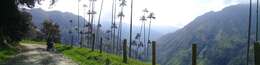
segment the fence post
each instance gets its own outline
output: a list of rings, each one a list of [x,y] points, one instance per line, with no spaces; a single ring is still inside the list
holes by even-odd
[[[100,53],[102,53],[102,48],[103,50],[102,46],[103,48],[102,44],[103,46],[103,39],[101,37],[100,42]]]
[[[154,41],[152,41],[152,65],[156,65],[156,42]]]
[[[125,38],[123,41],[123,62],[126,63],[127,63],[127,47],[126,49],[127,45],[127,40]]]
[[[95,34],[92,34],[92,38],[93,36],[92,41],[92,51],[94,51],[94,48],[95,44],[94,46],[95,42]]]
[[[197,56],[197,45],[196,44],[192,44],[192,65],[196,65],[196,64],[197,58],[196,60]]]
[[[260,59],[260,54],[259,49],[260,51],[260,46],[259,42],[257,42],[254,44],[254,48],[255,60],[255,65],[260,65],[260,61],[259,63]]]

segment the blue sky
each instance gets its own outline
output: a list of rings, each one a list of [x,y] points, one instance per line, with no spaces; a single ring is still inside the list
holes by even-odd
[[[190,22],[198,16],[202,15],[207,12],[212,11],[219,11],[224,8],[231,5],[234,5],[242,3],[248,3],[249,0],[134,0],[134,15],[133,20],[134,25],[138,26],[141,22],[139,20],[140,16],[144,15],[143,14],[142,11],[145,7],[146,8],[150,11],[154,12],[156,17],[156,21],[155,19],[152,24],[155,26],[161,26],[170,27],[181,28]],[[42,2],[44,4],[36,6],[48,11],[57,10],[64,12],[70,12],[76,14],[77,14],[77,0],[58,0],[58,1],[55,5],[50,8],[48,4],[50,0],[46,0]],[[112,0],[104,0],[104,10],[103,8],[101,19],[104,21],[111,21],[111,8]],[[126,6],[124,11],[126,16],[124,19],[125,24],[126,23],[129,23],[130,19],[129,14],[130,16],[130,0],[126,0],[127,2],[127,6]],[[89,2],[89,0],[81,0],[80,5],[80,15],[83,16],[84,16],[84,11],[83,4],[88,4]],[[96,10],[97,12],[100,8],[100,6],[101,0],[97,0],[96,5]],[[87,16],[86,14],[86,18],[88,18]]]

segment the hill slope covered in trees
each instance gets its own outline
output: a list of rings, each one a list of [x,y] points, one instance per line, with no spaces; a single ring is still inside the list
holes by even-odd
[[[158,46],[158,60],[160,64],[165,65],[187,65],[191,64],[191,48],[193,43],[197,44],[198,50],[197,55],[198,53],[198,62],[197,60],[198,65],[245,65],[246,61],[247,36],[249,16],[249,5],[243,4],[239,4],[241,5],[235,5],[228,7],[227,7],[220,11],[214,12],[210,12],[206,13],[203,15],[198,17],[193,21],[187,25],[183,28],[173,33],[170,33],[161,37],[158,41],[159,45]],[[252,42],[254,41],[255,29],[255,21],[256,17],[255,13],[255,9],[253,7],[253,11],[252,34]],[[250,51],[251,53],[250,55],[252,60],[253,55],[252,51]]]

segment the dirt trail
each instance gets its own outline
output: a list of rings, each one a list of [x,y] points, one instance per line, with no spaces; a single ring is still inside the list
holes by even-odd
[[[3,65],[78,65],[78,64],[67,58],[66,58],[61,54],[53,52],[50,52],[46,51],[46,45],[34,44],[22,44],[25,48],[22,52],[18,54],[9,61]]]

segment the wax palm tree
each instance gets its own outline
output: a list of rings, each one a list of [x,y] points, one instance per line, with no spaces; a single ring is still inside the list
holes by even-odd
[[[95,2],[96,2],[96,0],[90,0],[90,3],[89,3],[89,11],[88,11],[88,14],[89,14],[89,21],[90,21],[90,26],[89,27],[90,28],[90,33],[88,35],[90,38],[88,39],[89,43],[95,43],[92,40],[94,39],[95,37],[94,38],[92,34],[93,34],[93,29],[94,29],[94,16],[97,13],[94,11],[94,8],[95,8]],[[92,41],[92,42],[91,42]]]
[[[132,45],[132,25],[133,19],[132,21],[133,17],[133,0],[131,0],[131,7],[130,20],[130,39],[129,52],[129,57],[131,57],[131,53]]]
[[[102,26],[100,22],[102,10],[103,10],[103,2],[104,0],[101,1],[101,6],[99,12],[98,22],[97,26],[96,35],[96,43],[99,43],[100,39],[100,33],[99,33],[101,26]]]
[[[150,37],[151,29],[151,23],[152,19],[155,19],[154,13],[152,12],[148,15],[147,19],[148,17],[150,19],[149,24],[148,39],[147,46],[147,56],[150,56],[149,55],[149,50],[151,43]],[[148,58],[149,58],[150,57],[148,57]]]
[[[249,18],[248,29],[248,33],[247,46],[247,55],[246,59],[247,57],[246,65],[249,65],[249,51],[250,45],[251,41],[250,43],[251,39],[250,41],[251,35],[251,24],[252,20],[251,22],[252,14],[251,12],[252,8],[252,0],[250,0],[249,13]]]
[[[80,38],[79,39],[80,36],[80,31],[78,30],[77,42]],[[78,3],[78,15],[79,15],[79,1],[81,0],[78,0],[77,5]],[[79,17],[80,16],[77,16],[78,20],[77,18],[78,24],[78,25],[77,25],[79,29]]]
[[[112,19],[111,24],[111,30],[112,32],[111,33],[112,37],[111,35],[112,43],[113,51],[112,52],[116,53],[115,50],[116,52],[115,46],[116,48],[115,44],[116,45],[115,41],[116,42],[115,36],[116,38],[115,34],[116,36],[116,31],[117,27],[115,22],[116,20],[115,21],[116,17],[116,0],[113,0],[112,5],[112,17],[111,21]]]
[[[125,16],[123,12],[124,5],[125,7],[126,5],[126,1],[124,0],[118,0],[122,2],[120,3],[121,11],[118,15],[118,17],[120,17],[119,27],[118,32],[117,46],[117,50],[119,50],[119,43],[120,45],[122,38],[121,40],[122,32],[122,21],[124,16]],[[120,53],[119,52],[119,54],[120,54]]]
[[[151,19],[150,20],[149,25],[148,38],[148,43],[151,43],[150,39],[151,27],[151,23],[152,19],[153,19],[157,18],[155,17],[153,12],[151,12],[147,18]]]
[[[258,15],[259,11],[259,0],[257,0],[257,1],[256,14],[257,14],[256,19],[256,41],[258,41],[258,35],[259,29],[258,31],[259,26],[258,28],[259,25],[258,18],[259,13]]]

